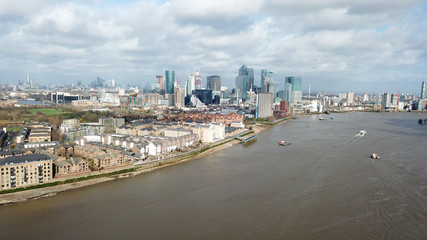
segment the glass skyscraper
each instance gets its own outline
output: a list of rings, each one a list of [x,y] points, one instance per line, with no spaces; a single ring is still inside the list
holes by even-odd
[[[248,76],[237,76],[235,80],[235,85],[238,91],[238,93],[237,97],[243,101],[246,101],[247,97],[247,93],[249,90],[249,80]]]
[[[427,99],[427,82],[423,81],[422,83],[421,90],[421,99]]]
[[[273,72],[269,70],[265,69],[262,69],[261,72],[261,92],[268,92],[267,90],[267,86],[268,82],[273,81]]]
[[[286,77],[285,80],[285,84],[291,84],[291,99],[293,104],[301,103],[302,101],[302,92],[301,88],[302,84],[302,80],[301,77],[293,76],[291,77]],[[290,85],[285,85],[288,86]],[[287,91],[289,90],[288,88]]]
[[[214,91],[221,91],[221,80],[220,76],[214,75],[213,76],[209,76],[207,77],[207,81],[206,88],[208,89],[212,89]]]
[[[173,94],[174,92],[175,74],[175,72],[173,71],[166,70],[165,73],[166,86],[165,90],[166,94]]]
[[[288,83],[292,84],[292,91],[302,91],[301,89],[302,81],[301,77],[298,77],[295,76],[291,77],[286,77],[286,78],[285,82]]]
[[[248,91],[249,89],[254,87],[254,70],[253,68],[249,68],[245,65],[243,65],[239,70],[239,76],[248,76],[248,87],[249,85]]]

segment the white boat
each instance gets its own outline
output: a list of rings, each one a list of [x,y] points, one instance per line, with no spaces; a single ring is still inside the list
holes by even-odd
[[[359,133],[360,136],[364,136],[367,132],[365,130],[361,130]]]
[[[286,146],[291,144],[291,142],[287,141],[283,141],[282,139],[279,143],[279,145]]]
[[[380,159],[380,157],[377,153],[373,153],[371,156],[371,158],[376,159]]]
[[[327,120],[323,117],[319,117],[319,120],[324,121],[322,120]]]

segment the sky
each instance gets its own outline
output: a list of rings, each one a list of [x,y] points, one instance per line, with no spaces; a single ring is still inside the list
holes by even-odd
[[[33,82],[38,84],[53,83],[76,84],[79,79],[86,85],[98,77],[108,80],[114,79],[116,83],[123,85],[141,85],[155,82],[155,76],[161,74],[163,70],[173,70],[183,86],[188,74],[196,68],[200,70],[204,87],[208,75],[221,75],[223,85],[231,87],[240,66],[245,65],[255,69],[255,84],[259,86],[261,69],[271,69],[274,73],[274,80],[282,84],[286,76],[302,76],[304,92],[311,86],[311,91],[399,92],[420,93],[421,81],[427,81],[427,2],[418,0],[262,0],[202,0],[138,1],[88,0],[84,1],[22,0],[0,0],[0,83],[16,83],[20,80],[26,80],[28,71]]]

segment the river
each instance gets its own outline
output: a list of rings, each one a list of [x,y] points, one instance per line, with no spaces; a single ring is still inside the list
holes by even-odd
[[[418,124],[418,118],[427,118],[427,114],[411,113],[348,113],[326,115],[326,121],[319,121],[317,116],[306,117],[280,124],[266,130],[259,134],[257,141],[237,145],[201,158],[133,177],[60,193],[55,196],[0,207],[0,239],[238,239],[425,239],[427,233],[427,126]],[[293,142],[288,146],[278,146],[280,139]],[[376,160],[368,157],[374,152],[378,152],[382,159]],[[358,136],[359,130],[367,130],[365,137]]]

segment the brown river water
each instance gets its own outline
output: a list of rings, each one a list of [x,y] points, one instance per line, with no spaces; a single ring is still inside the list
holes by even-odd
[[[0,206],[0,239],[238,239],[427,239],[427,125],[418,125],[418,118],[427,119],[427,114],[411,113],[348,113],[325,115],[326,121],[318,121],[319,116],[311,116],[279,124],[260,133],[256,141],[237,145],[201,158],[133,177],[60,193],[55,196],[8,205]],[[278,146],[280,139],[292,142],[290,146]],[[379,161],[369,157],[375,151],[382,157]],[[358,136],[359,130],[367,130],[366,136]]]

